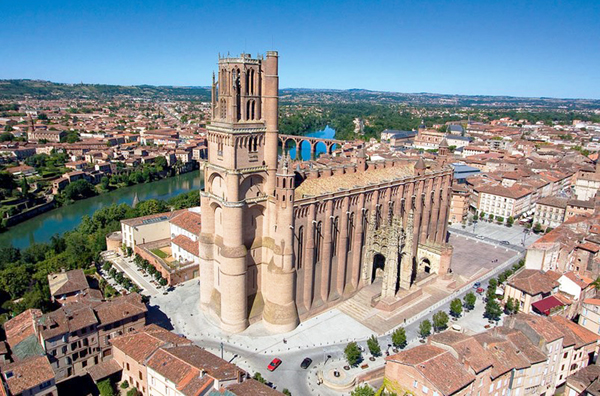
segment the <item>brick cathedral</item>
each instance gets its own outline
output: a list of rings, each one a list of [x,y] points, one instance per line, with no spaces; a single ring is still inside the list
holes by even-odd
[[[332,307],[369,285],[382,285],[377,300],[380,307],[393,307],[425,279],[445,274],[449,271],[452,251],[446,240],[453,169],[447,165],[407,159],[370,161],[364,150],[358,150],[342,162],[300,164],[285,153],[279,155],[279,143],[286,144],[286,137],[278,135],[278,53],[270,50],[264,58],[247,56],[219,58],[218,80],[212,79],[212,118],[208,130],[208,160],[204,166],[205,186],[201,194],[202,228],[200,238],[200,308],[217,320],[223,330],[234,333],[243,331],[249,324],[262,320],[268,331],[281,333],[294,329],[300,321]],[[334,142],[325,142],[330,149]]]

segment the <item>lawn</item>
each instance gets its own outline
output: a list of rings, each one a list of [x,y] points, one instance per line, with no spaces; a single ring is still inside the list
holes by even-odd
[[[164,252],[161,250],[157,248],[158,249],[152,249],[151,252],[162,259],[164,259],[168,257],[168,255]]]

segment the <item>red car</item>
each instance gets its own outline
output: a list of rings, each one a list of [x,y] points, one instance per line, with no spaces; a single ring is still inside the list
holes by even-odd
[[[282,362],[279,358],[274,358],[268,366],[268,370],[270,371],[274,371]]]
[[[482,294],[484,291],[484,289],[480,287],[479,288],[478,287],[476,291],[478,294]]]

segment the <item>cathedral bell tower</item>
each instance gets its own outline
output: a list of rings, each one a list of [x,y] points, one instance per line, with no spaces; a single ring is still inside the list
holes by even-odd
[[[274,331],[289,331],[297,325],[297,316],[284,324],[281,319],[291,315],[281,312],[281,307],[295,313],[293,297],[276,296],[267,289],[274,286],[269,281],[288,283],[288,278],[294,279],[294,271],[289,269],[285,276],[270,278],[269,273],[285,271],[284,256],[271,236],[278,227],[276,189],[278,155],[278,53],[271,50],[265,57],[252,58],[248,53],[237,57],[220,58],[218,64],[218,79],[213,78],[211,107],[212,119],[208,127],[208,160],[204,168],[206,185],[201,193],[202,226],[199,244],[200,264],[200,304],[202,309],[216,319],[223,330],[233,333],[243,331],[251,321],[263,318],[267,328],[269,323],[263,312],[269,309]]]

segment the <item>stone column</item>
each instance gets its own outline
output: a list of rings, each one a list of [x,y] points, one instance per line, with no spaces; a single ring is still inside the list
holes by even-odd
[[[347,256],[348,230],[349,206],[350,201],[349,197],[345,196],[343,201],[341,214],[340,229],[340,236],[338,245],[337,266],[338,266],[337,270],[336,287],[335,289],[336,297],[343,295],[346,275],[346,268],[350,261]]]
[[[441,226],[440,221],[445,221],[439,218],[440,202],[440,198],[443,191],[443,177],[439,176],[435,178],[435,183],[433,191],[434,195],[433,206],[432,212],[430,218],[429,229],[427,237],[427,241],[436,241],[436,238],[439,227]]]
[[[317,143],[316,142],[314,143],[310,143],[310,161],[315,160],[316,156],[316,147]]]
[[[201,309],[206,312],[209,308],[215,285],[214,270],[214,254],[213,250],[214,244],[215,220],[214,215],[214,210],[210,206],[210,199],[204,190],[201,194],[201,213],[203,221],[199,238],[199,256],[200,262],[199,269],[201,282],[200,283],[200,301]]]
[[[446,242],[446,236],[447,232],[448,222],[447,218],[450,204],[450,197],[451,191],[450,187],[451,181],[451,175],[445,175],[443,179],[443,185],[441,193],[441,204],[440,211],[438,217],[438,224],[442,224],[439,228],[436,237],[436,243],[442,244]]]
[[[361,193],[358,201],[357,210],[355,213],[355,226],[352,261],[351,284],[354,290],[357,290],[361,284],[360,270],[362,257],[363,222],[365,199],[365,194]]]
[[[326,203],[325,218],[323,233],[324,239],[322,256],[321,261],[321,297],[324,303],[328,301],[330,285],[331,267],[332,230],[333,226],[333,200],[328,200]]]
[[[309,207],[306,230],[306,243],[304,263],[304,292],[303,296],[305,309],[309,311],[312,305],[312,299],[314,288],[313,282],[314,276],[314,257],[315,245],[314,236],[316,224],[314,222],[316,218],[316,207],[315,203],[311,203]]]
[[[421,228],[420,232],[419,243],[425,243],[427,239],[429,225],[431,212],[431,199],[433,188],[433,178],[428,178],[425,182],[424,192],[425,204],[424,208],[422,212]]]
[[[415,207],[413,211],[414,218],[413,241],[413,256],[416,256],[416,252],[418,245],[420,242],[420,231],[422,215],[424,209],[423,204],[423,199],[422,195],[424,188],[424,180],[419,180],[417,186],[415,186]]]

